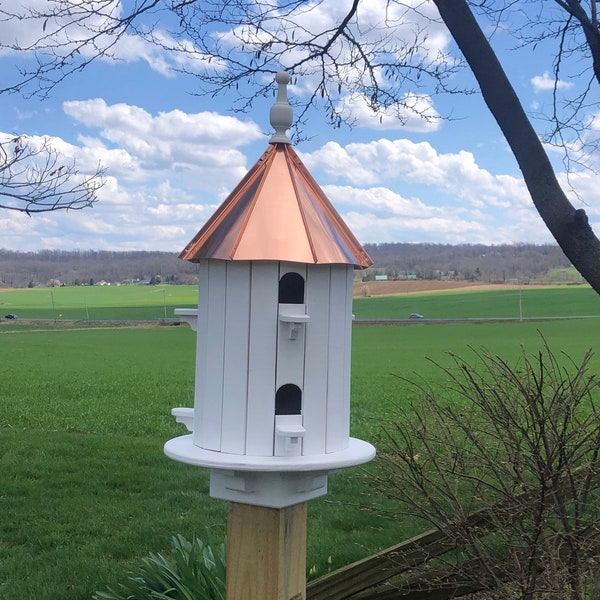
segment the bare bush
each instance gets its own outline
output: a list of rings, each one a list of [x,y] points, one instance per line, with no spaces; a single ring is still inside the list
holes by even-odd
[[[600,550],[599,502],[600,467],[598,456],[600,445],[600,415],[596,407],[599,382],[591,367],[591,350],[578,362],[561,353],[555,355],[545,340],[541,351],[530,357],[524,348],[516,365],[484,350],[474,351],[474,365],[451,353],[450,367],[439,366],[447,377],[447,385],[441,393],[424,384],[412,384],[416,399],[397,407],[395,421],[387,425],[380,446],[384,469],[375,479],[385,494],[402,502],[403,509],[426,524],[453,534],[457,550],[426,565],[431,585],[457,579],[477,581],[477,588],[501,598],[597,598]]]

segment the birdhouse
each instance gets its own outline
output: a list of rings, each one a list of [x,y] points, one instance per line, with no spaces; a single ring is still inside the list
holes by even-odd
[[[176,314],[190,323],[197,336],[194,408],[175,408],[172,413],[192,432],[167,442],[164,452],[175,460],[211,468],[211,496],[242,503],[276,507],[288,506],[327,493],[327,474],[340,468],[365,463],[376,453],[370,444],[350,437],[350,377],[353,269],[368,267],[372,262],[294,151],[285,132],[292,125],[292,111],[287,101],[288,73],[278,73],[276,80],[279,86],[277,100],[271,111],[271,125],[276,130],[266,151],[179,256],[199,265],[199,309],[176,309]]]

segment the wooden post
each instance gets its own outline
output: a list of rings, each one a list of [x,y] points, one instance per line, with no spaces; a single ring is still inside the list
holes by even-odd
[[[306,538],[307,506],[306,502],[279,509],[230,502],[227,529],[227,563],[226,596],[227,600],[306,600]]]

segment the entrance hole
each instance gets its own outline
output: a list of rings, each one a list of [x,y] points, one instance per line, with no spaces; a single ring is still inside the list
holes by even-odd
[[[282,276],[279,281],[279,303],[288,304],[304,304],[305,279],[300,274],[293,272],[289,272]]]
[[[275,415],[300,415],[302,410],[302,391],[296,384],[284,384],[276,391],[275,406]]]

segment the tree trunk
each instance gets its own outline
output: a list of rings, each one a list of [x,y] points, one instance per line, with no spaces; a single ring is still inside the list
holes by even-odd
[[[560,186],[546,153],[501,65],[475,19],[465,0],[434,0],[441,16],[478,81],[484,100],[503,133],[517,161],[536,209],[567,257],[598,294],[600,294],[600,242],[589,225],[585,210],[574,208]]]
[[[580,0],[555,0],[560,6],[577,20],[581,26],[583,32],[589,49],[591,54],[593,71],[598,84],[600,84],[600,33],[598,26],[595,3],[596,0],[592,0],[590,5],[591,11],[591,18],[587,13],[585,9],[581,6]]]

